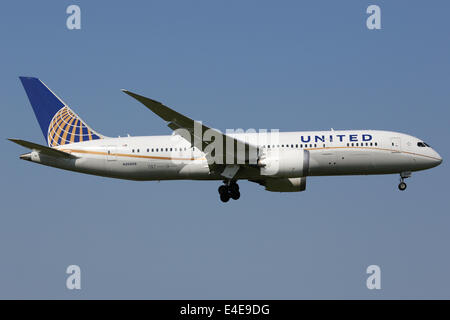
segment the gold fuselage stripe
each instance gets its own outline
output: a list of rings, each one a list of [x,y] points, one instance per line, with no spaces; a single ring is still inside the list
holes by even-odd
[[[109,154],[106,152],[96,151],[92,151],[76,149],[57,149],[64,152],[73,153],[89,154],[102,155],[116,156],[136,158],[150,159],[171,160],[207,160],[203,157],[199,158],[186,158],[166,157],[152,156],[138,155],[118,153],[113,153]],[[404,151],[397,150],[393,149],[377,148],[371,147],[324,147],[322,148],[305,148],[304,150],[313,150],[336,149],[369,149],[373,150],[386,151],[398,153],[402,153],[420,156],[437,160],[441,160],[431,156],[415,153]]]

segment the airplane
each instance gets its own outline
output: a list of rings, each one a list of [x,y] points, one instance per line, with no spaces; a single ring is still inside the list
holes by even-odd
[[[121,179],[145,181],[176,180],[216,180],[223,181],[218,190],[222,202],[240,199],[238,180],[246,180],[263,185],[268,192],[297,192],[306,190],[306,180],[308,176],[366,175],[400,174],[399,190],[404,191],[407,186],[404,180],[414,172],[435,167],[442,163],[442,157],[424,141],[413,136],[397,132],[376,130],[344,130],[281,132],[255,131],[223,133],[190,118],[158,102],[127,90],[122,91],[137,100],[165,121],[173,133],[165,136],[107,137],[92,129],[60,98],[55,94],[37,77],[19,77],[47,142],[47,146],[19,139],[8,139],[32,151],[21,155],[21,159],[44,165],[88,174]]]

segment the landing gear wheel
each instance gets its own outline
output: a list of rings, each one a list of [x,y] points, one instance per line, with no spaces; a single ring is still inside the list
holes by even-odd
[[[406,190],[407,186],[405,182],[403,181],[407,178],[411,177],[411,172],[404,171],[406,172],[400,172],[400,182],[398,186],[398,188],[401,192],[402,191]]]
[[[234,200],[238,200],[240,197],[240,192],[238,191],[234,191],[230,192],[230,197]]]
[[[218,189],[218,191],[220,195],[228,193],[228,189],[226,185],[221,185]]]
[[[404,182],[400,182],[399,186],[398,184],[398,189],[402,191],[404,191],[407,187],[406,183]]]
[[[230,198],[234,200],[238,200],[240,198],[239,185],[234,181],[225,180],[223,185],[221,185],[218,189],[219,195],[220,193],[220,198],[222,202],[228,202]]]
[[[225,203],[226,202],[228,202],[230,198],[230,196],[228,192],[220,194],[220,200]]]
[[[232,182],[229,186],[229,189],[231,193],[238,193],[239,191],[239,186],[235,181],[233,184]]]

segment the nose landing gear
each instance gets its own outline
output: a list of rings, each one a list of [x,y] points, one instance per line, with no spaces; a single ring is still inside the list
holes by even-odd
[[[407,187],[407,186],[405,182],[401,181],[398,186],[399,190],[404,191]]]
[[[224,181],[224,185],[221,185],[218,189],[219,194],[222,202],[228,202],[230,198],[234,200],[236,200],[240,198],[239,185],[235,182],[237,181]]]
[[[401,172],[400,175],[400,182],[398,186],[398,188],[401,192],[402,191],[406,190],[407,186],[407,185],[404,181],[404,179],[409,178],[411,176],[411,172]]]

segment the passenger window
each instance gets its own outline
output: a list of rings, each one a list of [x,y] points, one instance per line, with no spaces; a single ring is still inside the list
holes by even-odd
[[[375,142],[375,146],[377,146],[377,142]]]
[[[132,153],[134,153],[134,149],[132,149]]]
[[[149,152],[149,148],[147,148],[147,152]]]
[[[298,144],[297,145],[296,143],[295,148],[298,148]]]

